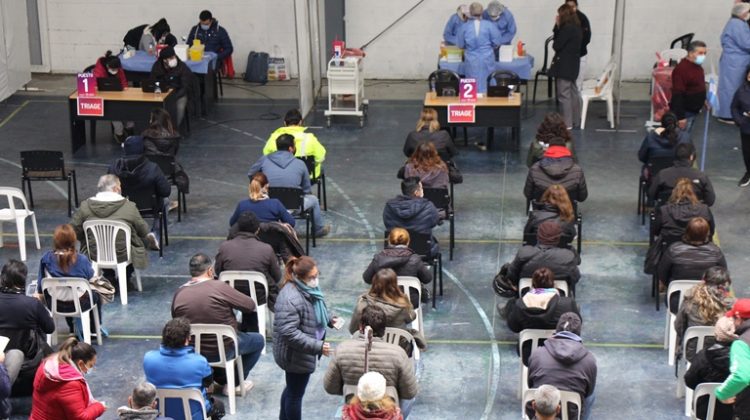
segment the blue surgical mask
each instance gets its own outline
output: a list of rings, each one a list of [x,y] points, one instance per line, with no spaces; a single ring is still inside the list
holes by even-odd
[[[698,55],[695,60],[695,63],[699,65],[701,65],[704,63],[706,55]]]
[[[207,31],[210,27],[210,25],[206,25],[200,24],[200,28],[205,31]]]

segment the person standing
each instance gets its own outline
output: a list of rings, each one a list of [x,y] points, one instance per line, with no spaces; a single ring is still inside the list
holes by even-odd
[[[559,7],[556,22],[553,41],[553,48],[555,55],[550,66],[549,75],[555,78],[557,94],[562,109],[562,113],[567,129],[572,129],[574,124],[580,124],[581,116],[581,98],[579,90],[576,84],[579,74],[580,66],[581,48],[583,41],[583,34],[580,21],[576,14],[575,9],[567,3]]]
[[[695,118],[706,104],[706,88],[704,71],[702,67],[707,53],[706,43],[698,40],[691,42],[688,47],[688,55],[676,65],[672,73],[672,97],[670,103],[670,110],[676,114],[679,120],[679,127],[690,133],[694,124]]]
[[[231,55],[233,51],[233,46],[230,38],[225,28],[219,25],[218,20],[213,17],[212,13],[208,10],[202,10],[199,15],[199,23],[191,28],[187,41],[187,45],[192,45],[194,40],[197,39],[205,46],[205,51],[209,52],[213,52],[217,54],[217,67],[221,67],[225,59]]]
[[[510,45],[517,31],[514,17],[508,8],[497,0],[493,0],[488,3],[487,7],[482,16],[486,20],[493,22],[496,26],[500,35],[500,44],[505,45]]]
[[[731,114],[735,124],[739,127],[741,139],[741,143],[742,155],[745,167],[745,173],[739,181],[737,186],[744,187],[750,185],[750,66],[745,70],[745,81],[737,90],[734,94],[731,105]]]
[[[587,47],[591,40],[591,26],[588,17],[578,9],[578,0],[569,0],[565,3],[573,8],[580,22],[583,37],[582,39],[581,48],[580,65],[578,78],[576,80],[576,85],[580,92],[583,88],[583,79],[587,61]],[[558,28],[556,26],[553,32]]]
[[[444,29],[443,34],[444,43],[447,45],[456,45],[458,34],[462,25],[468,20],[469,12],[469,8],[465,3],[458,6],[455,14],[451,15]]]
[[[501,45],[501,35],[495,23],[482,19],[483,8],[480,3],[475,2],[470,5],[471,20],[462,25],[458,33],[456,46],[464,49],[465,74],[467,78],[476,78],[478,93],[483,94],[487,93],[487,78],[494,70],[495,56],[493,51]]]
[[[732,6],[732,14],[721,35],[722,51],[719,64],[719,79],[718,92],[719,104],[717,115],[719,121],[730,124],[734,123],[731,110],[731,102],[736,91],[743,83],[748,65],[750,65],[750,27],[747,22],[750,17],[750,3],[739,3]]]

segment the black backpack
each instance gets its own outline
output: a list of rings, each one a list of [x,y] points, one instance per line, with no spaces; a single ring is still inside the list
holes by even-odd
[[[248,57],[247,66],[244,78],[245,81],[249,82],[265,84],[268,80],[268,60],[269,56],[268,53],[251,51]]]
[[[124,45],[128,45],[137,49],[139,46],[141,38],[145,29],[149,25],[143,24],[129,30],[126,34],[123,39]]]

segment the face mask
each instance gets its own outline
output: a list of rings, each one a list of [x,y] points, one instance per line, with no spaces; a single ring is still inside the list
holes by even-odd
[[[108,73],[112,75],[116,75],[118,74],[118,70],[116,69],[108,69]]]
[[[210,27],[210,25],[206,25],[200,24],[200,28],[204,31],[207,31]]]
[[[307,285],[312,288],[317,288],[319,284],[319,279],[316,275],[316,277],[312,279],[307,282]]]
[[[695,63],[699,65],[701,65],[704,63],[706,55],[698,55],[696,58]]]
[[[175,68],[178,64],[178,62],[176,58],[172,58],[174,59],[170,59],[167,61],[167,65],[171,68]]]

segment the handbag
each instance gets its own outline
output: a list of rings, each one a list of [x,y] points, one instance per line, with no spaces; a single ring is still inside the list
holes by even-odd
[[[88,281],[92,290],[99,294],[101,299],[102,303],[110,303],[114,301],[115,291],[114,287],[109,280],[102,276],[95,276]]]
[[[501,268],[499,273],[494,277],[492,287],[493,285],[493,289],[498,296],[507,298],[511,298],[516,296],[518,292],[512,287],[514,287],[511,281],[507,277],[508,269],[510,264],[506,262]]]
[[[664,249],[661,241],[658,237],[654,242],[649,248],[647,252],[644,264],[643,270],[645,274],[655,274],[660,260],[662,256]]]

